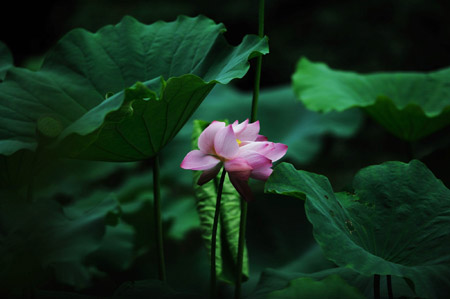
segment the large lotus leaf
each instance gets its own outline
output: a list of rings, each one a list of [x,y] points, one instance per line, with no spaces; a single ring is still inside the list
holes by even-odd
[[[354,179],[355,194],[343,193],[334,194],[329,182],[326,177],[304,171],[296,171],[292,165],[284,163],[278,166],[266,184],[266,191],[306,199],[305,205],[308,218],[314,227],[314,237],[323,249],[325,256],[340,266],[351,268],[364,275],[370,276],[376,274],[404,277],[412,281],[416,294],[421,297],[434,298],[444,298],[450,291],[450,206],[450,191],[421,162],[414,160],[408,164],[397,162],[388,162],[361,170]]]
[[[0,231],[0,261],[1,265],[0,272],[1,281],[0,290],[5,291],[13,291],[21,288],[26,289],[44,282],[47,275],[51,273],[59,282],[78,287],[84,287],[88,285],[90,280],[90,275],[84,264],[85,258],[91,253],[98,249],[102,242],[107,224],[114,220],[119,203],[113,198],[101,198],[95,196],[78,201],[78,204],[63,207],[55,201],[47,200],[41,200],[31,204],[15,200],[0,202]]]
[[[13,66],[13,59],[11,54],[8,48],[0,40],[0,83],[4,78],[6,74],[7,70]]]
[[[154,155],[177,133],[216,83],[226,84],[233,79],[243,77],[249,68],[248,59],[268,52],[267,39],[247,35],[237,47],[230,46],[223,36],[224,26],[202,16],[193,18],[180,17],[174,22],[157,22],[151,25],[145,25],[128,16],[115,26],[107,26],[94,33],[79,29],[72,31],[62,38],[46,58],[41,69],[36,72],[14,67],[10,69],[0,89],[0,154],[10,155],[21,149],[35,150],[38,141],[45,144],[53,140],[64,141],[65,154],[76,158],[117,161],[129,161],[145,159]]]
[[[217,229],[216,250],[216,271],[218,279],[230,283],[234,283],[236,279],[237,258],[239,234],[241,207],[241,198],[231,183],[227,175],[225,179],[223,187],[220,212],[220,218]],[[195,171],[193,184],[196,200],[197,209],[200,219],[202,234],[209,256],[211,251],[212,237],[212,229],[215,211],[217,196],[217,185],[220,179],[221,174],[219,173],[217,178],[201,186],[196,184],[201,174],[201,171]],[[198,149],[197,144],[197,140],[201,133],[210,123],[197,120],[194,123],[194,130],[192,136],[192,144],[193,148]],[[248,280],[249,266],[247,248],[244,248],[243,269],[242,268],[243,280]]]
[[[378,73],[363,75],[352,72],[333,70],[323,63],[313,63],[303,57],[299,62],[296,71],[293,76],[293,83],[296,94],[310,110],[328,112],[333,110],[342,111],[354,107],[363,107],[377,121],[393,134],[405,140],[412,141],[417,140],[436,131],[450,124],[450,68],[428,73],[409,72],[389,73]]]

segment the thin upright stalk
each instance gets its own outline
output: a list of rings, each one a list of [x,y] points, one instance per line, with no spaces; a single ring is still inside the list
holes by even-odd
[[[388,297],[389,299],[393,299],[394,298],[393,294],[392,283],[391,275],[387,275],[386,277],[387,281]]]
[[[210,286],[210,298],[216,298],[217,293],[216,288],[216,279],[217,281],[216,274],[216,249],[217,231],[220,213],[221,202],[223,186],[226,174],[226,170],[223,168],[222,173],[217,190],[217,195],[215,211],[213,225],[212,229],[211,246],[211,263]]]
[[[160,174],[159,157],[155,156],[153,160],[153,180],[154,202],[154,209],[155,233],[157,246],[158,262],[158,276],[160,281],[166,281],[166,276],[164,255],[163,238],[163,232],[161,214],[161,205],[160,182]]]
[[[241,198],[241,205],[240,226],[240,230],[238,244],[237,270],[236,276],[235,291],[235,299],[239,299],[241,295],[242,272],[243,264],[244,249],[245,241],[246,230],[247,214],[247,202]]]
[[[254,85],[252,102],[251,115],[250,122],[254,122],[256,121],[257,113],[257,109],[259,97],[260,82],[261,74],[262,59],[262,55],[261,55],[257,57],[256,66]],[[259,25],[258,34],[260,38],[264,37],[264,0],[259,0]]]
[[[380,275],[375,274],[374,277],[374,281],[373,285],[374,291],[374,299],[380,299]]]
[[[239,299],[241,296],[242,272],[243,266],[244,249],[246,232],[247,214],[248,205],[245,200],[241,199],[241,207],[240,224],[238,245],[237,268],[235,287],[235,291],[234,298]],[[257,118],[257,111],[259,96],[260,84],[261,72],[262,60],[262,56],[258,56],[257,59],[253,93],[251,113],[250,122],[255,122]],[[258,17],[259,22],[258,34],[260,38],[264,37],[264,8],[265,0],[259,0],[259,10]]]

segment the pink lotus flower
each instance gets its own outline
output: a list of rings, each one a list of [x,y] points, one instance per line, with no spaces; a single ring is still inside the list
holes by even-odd
[[[256,179],[266,181],[272,172],[272,162],[276,161],[285,155],[287,148],[285,144],[269,142],[265,136],[259,135],[260,126],[258,121],[249,124],[248,119],[240,124],[236,121],[232,124],[227,126],[224,122],[213,121],[201,134],[198,139],[198,144],[199,150],[194,150],[188,153],[181,164],[181,169],[202,170],[203,172],[197,183],[201,185],[215,178],[223,165],[228,173],[231,182],[244,199],[248,201],[252,200],[252,194],[248,184],[249,177]]]

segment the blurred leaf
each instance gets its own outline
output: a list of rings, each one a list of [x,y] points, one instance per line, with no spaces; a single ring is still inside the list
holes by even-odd
[[[35,153],[28,150],[21,150],[9,156],[0,155],[0,194],[3,199],[15,197],[16,198],[24,197],[24,190],[28,185],[33,175],[33,166],[35,159]]]
[[[99,299],[99,297],[97,296],[84,295],[76,293],[59,291],[38,290],[36,293],[36,297],[42,299],[58,299],[62,298],[67,299]]]
[[[266,298],[277,291],[289,288],[290,282],[300,279],[309,279],[317,281],[322,281],[330,277],[340,277],[344,285],[355,287],[366,298],[373,298],[374,293],[373,286],[373,277],[362,275],[352,269],[343,267],[338,267],[324,270],[313,273],[304,273],[288,271],[283,271],[272,269],[267,269],[263,271],[255,291],[249,297],[249,299]],[[392,276],[392,284],[395,298],[410,298],[415,297],[413,292],[412,292],[403,278]],[[386,298],[388,294],[386,280],[382,277],[380,285],[380,292],[382,298]],[[337,297],[315,296],[313,294],[301,298],[335,298]],[[350,298],[346,296],[340,296],[339,298]],[[286,297],[277,297],[281,299]],[[325,289],[320,291],[327,291]]]
[[[41,67],[43,63],[45,56],[30,56],[29,58],[28,56],[22,64],[23,67],[28,69],[32,71],[38,71]]]
[[[89,283],[89,273],[83,264],[86,256],[99,248],[105,234],[107,215],[118,208],[118,202],[112,197],[99,199],[95,197],[80,200],[80,202],[90,202],[85,204],[86,208],[68,206],[64,210],[56,201],[44,200],[38,201],[31,204],[15,200],[0,202],[0,261],[2,266],[0,272],[1,290],[13,290],[38,285],[43,280],[46,273],[52,273],[59,282],[81,288],[86,287]]]
[[[354,109],[340,113],[336,112],[325,114],[318,113],[308,110],[296,99],[290,86],[281,86],[261,90],[258,111],[258,116],[261,126],[261,134],[267,136],[271,141],[284,143],[290,146],[285,158],[295,162],[305,164],[310,164],[323,148],[325,137],[330,135],[343,138],[353,136],[361,126],[363,119],[360,110]],[[177,188],[170,188],[174,190],[184,190],[185,194],[191,190],[192,179],[190,175],[186,175],[186,171],[180,168],[180,164],[187,152],[191,149],[190,144],[193,120],[197,118],[211,121],[220,119],[241,120],[248,118],[252,96],[250,92],[242,92],[229,86],[218,85],[212,91],[188,122],[174,139],[164,150],[160,155],[161,161],[161,177],[172,185],[177,183]],[[251,180],[251,184],[256,182]]]
[[[296,272],[309,273],[318,272],[327,269],[332,268],[337,266],[325,257],[319,245],[315,243],[309,249],[305,251],[299,256],[285,265],[280,269],[286,272]]]
[[[166,192],[162,192],[165,203],[163,205],[163,219],[168,222],[168,233],[171,238],[178,240],[180,240],[184,238],[186,234],[194,229],[198,229],[200,226],[200,222],[196,208],[195,202],[192,196],[179,196],[175,198],[171,196]],[[166,187],[163,186],[163,190],[167,190]]]
[[[0,82],[4,80],[6,73],[13,65],[13,58],[9,50],[5,44],[0,41]]]
[[[428,73],[411,72],[407,73],[382,73],[363,75],[351,72],[333,70],[323,63],[313,63],[303,57],[297,65],[297,69],[292,78],[295,92],[302,102],[311,110],[327,112],[334,110],[341,111],[354,107],[363,107],[377,121],[389,131],[398,137],[408,141],[417,140],[434,132],[450,124],[450,87],[449,83],[450,77],[450,68]]]
[[[94,34],[81,29],[73,30],[60,40],[46,58],[41,69],[36,72],[14,67],[10,69],[0,89],[0,154],[9,155],[21,149],[34,150],[42,138],[37,140],[36,136],[64,142],[65,155],[86,159],[117,161],[132,161],[146,159],[154,155],[175,136],[216,83],[226,84],[233,79],[243,77],[249,68],[248,59],[268,52],[267,39],[247,35],[239,46],[233,47],[228,44],[223,36],[224,26],[202,16],[191,18],[182,16],[173,22],[157,22],[151,25],[143,25],[131,17],[125,17],[117,25],[104,27]]]
[[[288,286],[281,290],[275,291],[270,293],[267,298],[309,298],[337,298],[335,299],[346,298],[350,299],[353,298],[365,298],[356,288],[349,286],[339,275],[331,275],[322,280],[318,281],[308,278],[298,278],[289,282]]]
[[[239,235],[241,203],[241,198],[231,183],[227,175],[225,179],[222,194],[220,216],[217,230],[216,251],[216,268],[217,278],[228,283],[235,283],[236,277],[237,256]],[[216,204],[217,194],[217,186],[220,175],[215,179],[201,186],[196,184],[201,174],[201,171],[195,171],[193,184],[196,200],[197,209],[200,219],[202,234],[209,257],[211,252],[211,247],[212,229]],[[194,130],[192,136],[192,146],[197,149],[197,140],[201,133],[210,123],[197,120],[194,123]],[[244,281],[248,279],[249,271],[249,266],[247,249],[245,246],[244,250],[243,267],[242,271]]]
[[[187,233],[194,229],[199,228],[200,225],[193,196],[187,196],[183,190],[175,190],[174,186],[178,183],[173,180],[168,182],[162,181],[161,184],[162,206],[162,215],[164,222],[164,227],[169,238],[177,240],[183,239]],[[120,202],[126,218],[133,222],[133,213],[141,213],[143,208],[150,214],[144,217],[147,226],[150,220],[149,215],[153,215],[153,186],[152,171],[129,174],[123,185],[117,187],[115,191]],[[147,235],[148,228],[144,227],[142,232]]]
[[[413,282],[416,294],[421,297],[441,298],[450,291],[450,214],[450,192],[420,161],[414,160],[408,164],[397,162],[388,162],[361,170],[354,179],[355,194],[343,193],[334,194],[327,177],[303,171],[296,171],[293,166],[285,163],[278,166],[266,184],[266,191],[306,199],[305,205],[308,218],[314,227],[314,236],[323,249],[325,256],[340,266],[351,268],[364,275],[371,276],[375,274],[405,277]]]
[[[130,225],[120,222],[115,226],[107,226],[105,235],[99,248],[88,256],[88,263],[96,266],[100,270],[109,273],[123,271],[129,268],[134,260],[135,256],[134,251],[134,241],[135,235],[134,228]]]
[[[323,138],[328,135],[339,137],[350,137],[355,134],[362,124],[362,116],[359,110],[354,109],[340,113],[336,112],[326,114],[322,114],[310,111],[297,101],[291,86],[281,86],[272,88],[262,89],[260,95],[260,99],[258,103],[258,119],[261,125],[261,133],[274,142],[280,142],[288,145],[289,149],[286,155],[287,158],[303,164],[309,163],[321,150],[323,143]],[[237,119],[241,121],[247,118],[250,112],[252,95],[250,92],[242,92],[227,86],[217,86],[210,94],[194,115],[193,118],[201,118],[209,121],[226,118],[232,121]]]

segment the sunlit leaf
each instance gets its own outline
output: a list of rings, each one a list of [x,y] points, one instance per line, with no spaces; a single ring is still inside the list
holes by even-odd
[[[421,297],[434,298],[443,298],[450,290],[450,213],[450,191],[420,161],[414,160],[408,164],[397,162],[387,162],[380,165],[368,167],[360,171],[356,176],[353,185],[356,193],[334,193],[326,177],[304,171],[296,171],[292,165],[284,163],[278,166],[266,184],[266,191],[306,199],[305,205],[308,218],[314,227],[314,235],[324,252],[325,256],[340,266],[348,267],[364,275],[371,276],[375,274],[404,277],[412,281],[416,294]]]
[[[247,35],[237,47],[230,46],[223,36],[224,26],[202,16],[193,18],[180,17],[174,22],[157,22],[151,25],[142,24],[130,17],[126,17],[115,26],[105,26],[95,34],[79,29],[73,30],[61,39],[45,59],[42,68],[36,72],[14,67],[10,69],[0,89],[0,154],[10,155],[21,149],[35,150],[38,142],[45,144],[56,140],[64,143],[63,154],[84,159],[119,161],[134,161],[148,158],[154,155],[175,136],[216,83],[226,84],[233,79],[243,77],[249,68],[248,59],[268,52],[267,39]]]
[[[303,57],[299,62],[293,78],[293,83],[296,94],[310,110],[327,112],[335,110],[342,111],[354,107],[362,107],[377,121],[393,134],[405,140],[412,141],[417,140],[434,132],[450,124],[450,68],[428,73],[409,72],[389,73],[378,73],[363,75],[352,72],[333,70],[323,63],[313,63]]]
[[[241,207],[240,209],[241,200],[240,196],[234,188],[227,176],[224,183],[221,202],[220,219],[218,226],[216,244],[216,264],[217,278],[229,283],[235,283],[236,277],[237,258]],[[194,189],[197,208],[200,219],[202,234],[208,252],[210,255],[211,247],[212,229],[217,197],[217,185],[220,178],[220,172],[217,179],[211,181],[201,186],[196,184],[201,174],[201,171],[194,171]],[[197,149],[197,140],[201,133],[210,123],[202,121],[194,121],[194,131],[192,137],[192,146]],[[249,268],[247,249],[244,247],[243,270],[242,268],[243,280],[248,280]]]

